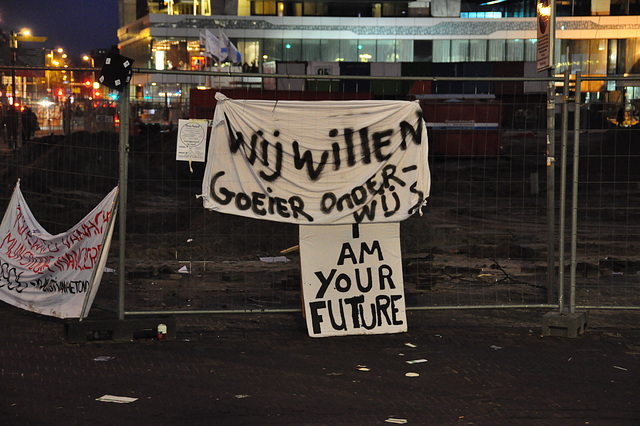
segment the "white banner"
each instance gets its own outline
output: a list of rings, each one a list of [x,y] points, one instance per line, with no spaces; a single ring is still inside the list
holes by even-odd
[[[300,226],[300,247],[302,283],[305,314],[309,336],[318,337],[345,335],[394,333],[407,331],[402,264],[399,234],[399,223],[384,223],[380,224],[308,226]]]
[[[430,191],[430,178],[427,157],[427,132],[418,102],[396,101],[291,101],[231,100],[218,92],[202,194],[205,208],[253,218],[301,224],[328,224],[402,221],[421,209]]]
[[[110,221],[110,217],[115,214],[113,208],[117,191],[116,187],[88,214],[76,225],[68,231],[55,235],[49,234],[37,221],[30,210],[21,192],[18,182],[0,227],[0,299],[10,304],[37,313],[62,318],[80,318],[84,308],[84,317],[87,316],[98,289],[110,243],[114,220]]]

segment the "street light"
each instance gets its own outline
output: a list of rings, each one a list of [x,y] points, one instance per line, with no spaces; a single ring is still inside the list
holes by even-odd
[[[44,42],[48,39],[45,37],[39,37],[33,36],[28,28],[23,28],[17,33],[12,31],[10,35],[10,51],[11,49],[10,61],[12,66],[16,66],[17,62],[17,55],[19,46],[18,42]],[[12,100],[15,104],[15,69],[12,69]]]
[[[95,75],[93,68],[95,68],[94,62],[94,58],[88,55],[84,55],[82,59],[85,61],[90,63],[92,68],[91,73],[91,94],[93,95],[93,91],[95,86],[96,86]],[[90,98],[93,98],[93,96],[90,96]]]

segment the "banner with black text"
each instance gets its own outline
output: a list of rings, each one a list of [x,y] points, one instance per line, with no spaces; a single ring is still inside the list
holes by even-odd
[[[217,92],[217,104],[214,116],[202,194],[204,207],[215,211],[260,219],[301,224],[326,224],[399,222],[419,211],[426,202],[430,188],[427,135],[421,109],[417,102],[401,101],[292,101],[232,100]]]
[[[62,318],[75,318],[86,317],[97,292],[109,249],[115,215],[114,207],[118,188],[114,188],[101,202],[77,224],[67,231],[56,235],[50,235],[36,220],[25,201],[18,182],[0,227],[0,300],[15,306],[40,314]]]

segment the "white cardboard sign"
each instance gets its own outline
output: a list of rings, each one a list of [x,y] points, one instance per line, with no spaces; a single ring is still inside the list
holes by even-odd
[[[308,333],[312,337],[320,337],[346,335],[397,333],[407,331],[401,253],[399,235],[399,222],[354,225],[300,226],[300,247],[303,296]]]

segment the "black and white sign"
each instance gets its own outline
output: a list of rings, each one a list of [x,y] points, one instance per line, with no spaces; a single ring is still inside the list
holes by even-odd
[[[300,225],[300,247],[303,296],[308,332],[311,337],[320,337],[346,335],[395,333],[407,331],[404,290],[399,232],[399,223],[382,223],[376,224],[311,226]]]
[[[204,162],[206,158],[206,146],[207,124],[207,120],[202,120],[190,119],[192,120],[179,119],[176,153],[176,160],[181,161],[187,161]]]

